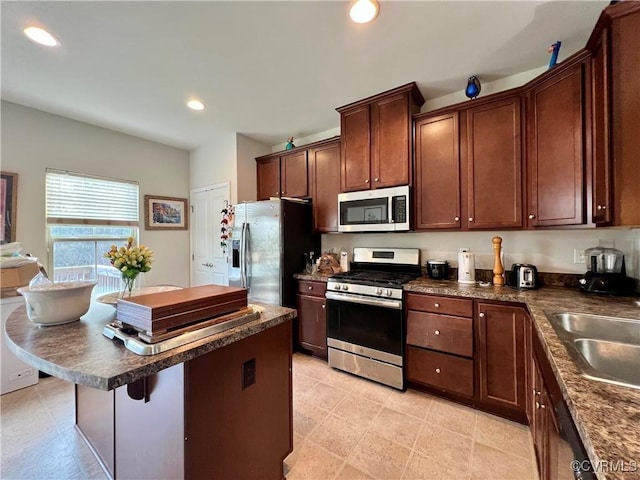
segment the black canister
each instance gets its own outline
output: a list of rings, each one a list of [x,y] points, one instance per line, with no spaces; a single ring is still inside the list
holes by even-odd
[[[448,261],[444,260],[428,260],[426,267],[428,276],[433,279],[440,280],[446,280],[448,277]]]

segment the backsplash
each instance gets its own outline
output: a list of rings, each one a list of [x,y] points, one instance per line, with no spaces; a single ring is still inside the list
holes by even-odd
[[[640,229],[591,229],[586,230],[512,231],[490,232],[419,232],[376,234],[334,234],[322,235],[322,251],[333,249],[337,252],[344,248],[351,252],[354,247],[380,247],[421,248],[421,264],[425,264],[427,259],[438,259],[447,260],[451,267],[458,268],[457,256],[459,247],[468,247],[475,255],[475,265],[477,270],[493,270],[493,261],[492,237],[499,236],[503,238],[504,268],[509,271],[513,263],[529,263],[537,266],[539,272],[554,273],[583,274],[587,267],[582,263],[573,263],[574,249],[582,250],[599,245],[599,241],[614,242],[615,248],[624,252],[627,275],[640,280]]]

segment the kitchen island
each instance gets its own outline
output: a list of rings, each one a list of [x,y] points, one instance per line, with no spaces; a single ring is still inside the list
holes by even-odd
[[[114,318],[115,310],[108,305],[92,304],[91,309],[80,321],[60,326],[40,327],[28,320],[24,306],[20,307],[8,318],[5,329],[9,347],[19,358],[42,371],[76,384],[76,426],[87,441],[108,475],[113,478],[283,478],[282,461],[292,450],[291,331],[295,310],[276,306],[265,306],[259,319],[157,355],[138,356],[125,349],[121,343],[102,336],[103,326]]]

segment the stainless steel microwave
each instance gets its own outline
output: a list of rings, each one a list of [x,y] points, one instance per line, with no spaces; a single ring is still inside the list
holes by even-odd
[[[383,232],[406,231],[410,230],[410,213],[409,186],[397,187],[354,192],[342,193],[338,195],[339,232]]]

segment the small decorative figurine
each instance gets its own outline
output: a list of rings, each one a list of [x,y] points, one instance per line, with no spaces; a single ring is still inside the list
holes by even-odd
[[[548,68],[550,69],[556,65],[558,55],[561,45],[561,41],[557,41],[549,47],[548,52],[552,54],[551,55]]]
[[[467,85],[465,90],[465,94],[468,98],[472,99],[476,98],[479,94],[481,90],[481,85],[479,79],[475,76],[469,77]]]
[[[289,137],[285,148],[287,150],[289,150],[295,147],[295,146],[293,143],[293,137]]]

